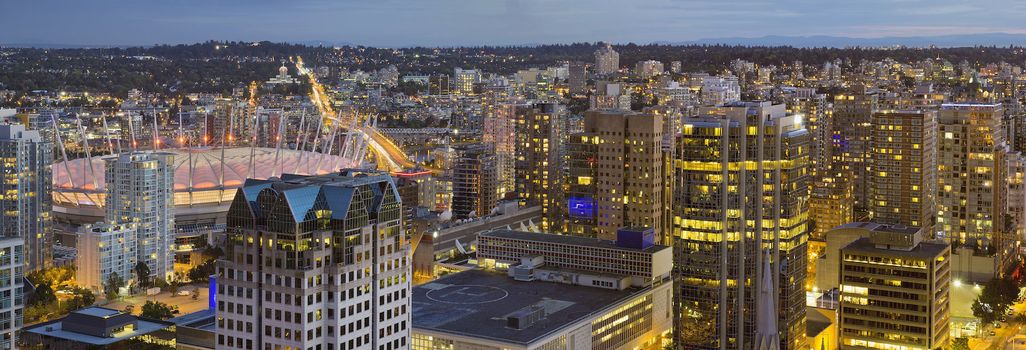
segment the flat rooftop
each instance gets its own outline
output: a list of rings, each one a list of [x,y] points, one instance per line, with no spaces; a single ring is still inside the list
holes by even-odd
[[[842,252],[859,252],[875,254],[885,254],[924,259],[928,259],[938,256],[942,252],[949,247],[946,243],[941,243],[930,241],[924,241],[920,243],[914,248],[908,251],[882,248],[873,243],[870,238],[865,237],[857,240],[842,248]]]
[[[101,346],[109,345],[143,335],[162,330],[173,325],[169,323],[161,323],[150,321],[143,319],[138,319],[133,330],[116,333],[114,337],[101,337],[75,332],[64,330],[62,320],[39,324],[23,330],[27,332],[43,336],[73,341],[80,343]]]
[[[208,330],[212,331],[215,330],[214,324],[215,326],[216,314],[214,309],[206,309],[166,320],[173,323],[177,326],[181,326],[204,330]]]
[[[665,249],[669,249],[669,247],[657,244],[645,249],[638,249],[627,247],[618,246],[614,240],[606,240],[569,235],[565,235],[508,230],[502,229],[481,233],[480,237],[495,237],[531,241],[573,245],[579,246],[601,248],[629,251],[653,253]]]
[[[813,337],[817,336],[833,324],[827,317],[820,313],[815,311],[806,311],[807,318],[806,333],[806,337]]]
[[[867,221],[856,221],[843,224],[832,229],[832,230],[841,229],[846,229],[861,228],[869,231],[882,232],[888,232],[912,234],[916,233],[922,228],[911,226],[887,224]]]
[[[413,288],[412,317],[415,330],[432,331],[509,343],[528,345],[583,319],[644,292],[644,289],[613,290],[538,281],[519,282],[502,273],[468,269]],[[546,317],[525,329],[507,328],[507,316],[533,306],[545,307]]]
[[[82,309],[74,311],[74,312],[85,315],[97,317],[104,318],[116,315],[123,313],[122,311],[106,308],[100,307],[89,307]]]

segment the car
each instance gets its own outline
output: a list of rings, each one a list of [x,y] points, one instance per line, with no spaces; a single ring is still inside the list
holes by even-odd
[[[178,291],[176,294],[176,295],[181,296],[188,296],[192,294],[192,292],[190,291],[184,290],[182,291]]]
[[[992,336],[996,336],[996,332],[992,330],[992,331],[989,332],[989,335]]]

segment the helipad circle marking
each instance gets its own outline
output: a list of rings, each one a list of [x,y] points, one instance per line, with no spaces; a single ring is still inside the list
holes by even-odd
[[[509,292],[501,288],[491,286],[479,285],[453,285],[429,291],[424,296],[433,301],[442,303],[462,305],[485,304],[505,299],[509,294]]]

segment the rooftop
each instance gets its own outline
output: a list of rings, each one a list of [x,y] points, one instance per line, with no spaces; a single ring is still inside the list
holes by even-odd
[[[819,312],[812,310],[806,312],[807,318],[806,332],[806,336],[813,337],[817,336],[833,324],[828,318]]]
[[[620,250],[627,251],[637,251],[653,253],[665,249],[671,249],[663,245],[654,245],[644,249],[637,249],[619,246],[616,241],[610,240],[604,240],[592,238],[576,236],[529,232],[512,230],[495,230],[493,231],[481,233],[480,236],[485,237],[493,237],[523,240],[572,245],[579,246]]]
[[[873,243],[869,237],[863,237],[851,243],[841,250],[846,253],[851,252],[858,252],[874,254],[897,254],[903,257],[907,257],[923,259],[929,259],[937,256],[949,248],[948,244],[937,241],[924,241],[919,243],[916,247],[909,250],[896,250],[883,248]]]
[[[345,220],[353,204],[359,210],[376,211],[388,200],[398,201],[400,197],[389,174],[374,171],[344,170],[338,173],[310,176],[286,174],[279,178],[264,180],[248,179],[233,202],[229,217],[229,225],[232,225],[232,213],[239,218],[251,219],[264,218],[275,213],[290,213],[294,223],[305,222],[319,218],[323,211],[329,211],[330,219]]]
[[[108,308],[96,307],[90,307],[74,311],[77,313],[95,317],[107,318],[108,317],[118,315],[124,312]]]
[[[329,155],[312,152],[287,149],[237,147],[224,149],[218,148],[197,147],[189,149],[166,149],[159,152],[174,154],[174,191],[180,193],[218,191],[222,189],[237,189],[249,178],[265,179],[287,173],[306,175],[311,174],[325,174],[356,165],[337,155]],[[105,175],[105,161],[110,155],[103,155],[71,160],[67,162],[58,162],[53,165],[53,185],[56,198],[62,195],[70,198],[57,198],[59,202],[76,202],[80,204],[103,206],[106,188]],[[191,203],[176,201],[179,205]]]
[[[913,234],[917,233],[920,229],[919,227],[900,225],[887,224],[867,221],[856,221],[843,224],[830,230],[843,229],[848,229],[861,228],[869,231]]]
[[[39,324],[25,328],[24,332],[32,333],[41,336],[62,339],[84,344],[103,346],[112,344],[139,336],[162,330],[173,325],[172,323],[140,318],[128,315],[134,322],[134,327],[125,328],[119,332],[115,333],[113,337],[105,337],[88,334],[65,329],[65,323],[69,321],[80,322],[84,320],[68,320],[76,314],[91,318],[106,319],[127,314],[121,311],[99,307],[91,307],[75,311],[70,315],[57,320]],[[104,321],[89,326],[102,328]]]
[[[446,276],[431,283],[413,287],[412,316],[414,328],[424,330],[488,339],[495,341],[528,345],[575,323],[645,291],[642,289],[612,290],[543,282],[518,282],[501,273],[478,270],[470,270]],[[540,307],[545,309],[545,317],[525,329],[515,329],[507,326],[507,316],[533,308]]]
[[[214,331],[215,329],[216,312],[212,309],[206,309],[169,319],[168,322],[174,323],[177,326],[181,326],[204,330]]]

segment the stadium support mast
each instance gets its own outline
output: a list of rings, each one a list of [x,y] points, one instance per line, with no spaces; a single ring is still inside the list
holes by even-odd
[[[71,175],[72,173],[70,169],[68,158],[66,152],[65,145],[60,135],[60,130],[57,122],[56,121],[55,113],[50,113],[51,120],[54,128],[55,141],[58,143],[64,161],[63,163],[68,176],[69,183],[70,183],[72,188],[76,187],[73,177]],[[74,202],[78,205],[77,201]]]

